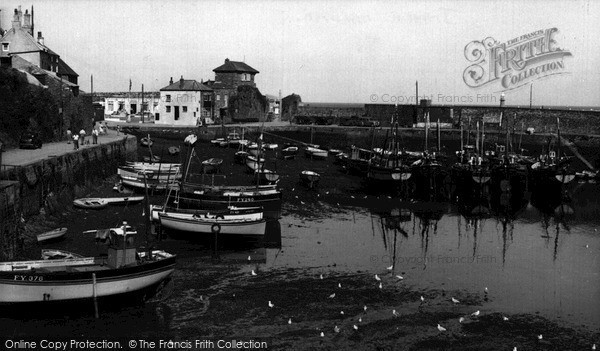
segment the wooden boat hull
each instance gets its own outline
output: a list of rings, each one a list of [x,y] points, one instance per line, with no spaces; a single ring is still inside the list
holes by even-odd
[[[175,267],[175,256],[169,254],[169,257],[155,261],[150,261],[136,265],[112,269],[99,265],[98,261],[106,258],[79,258],[60,260],[52,260],[13,262],[4,263],[1,265],[11,265],[18,268],[10,271],[0,270],[0,304],[21,304],[26,303],[83,300],[92,300],[94,290],[92,273],[96,273],[96,294],[99,298],[139,292],[157,285],[171,275]],[[48,262],[43,266],[49,269],[18,269],[19,267],[30,266],[36,262]],[[57,269],[50,269],[52,267],[65,267],[65,262],[69,270]],[[154,250],[153,255],[159,252]]]
[[[170,199],[168,201],[178,200],[178,208],[191,209],[226,210],[229,206],[244,207],[263,207],[265,218],[274,219],[279,219],[281,212],[282,196],[282,192],[277,190],[275,186],[243,187],[227,187],[215,188],[191,185],[187,183],[184,183],[178,197]]]
[[[284,159],[291,159],[295,158],[298,153],[298,148],[296,147],[288,147],[281,150],[281,154]]]
[[[57,229],[50,231],[37,235],[37,241],[40,242],[62,239],[66,233],[67,232],[67,228],[57,228]]]
[[[196,218],[213,219],[219,219],[217,218],[232,220],[258,220],[263,218],[263,210],[259,207],[243,207],[239,208],[233,207],[226,210],[212,210],[214,211],[207,210],[177,209],[168,207],[164,210],[162,206],[151,206],[151,220],[157,222],[158,222],[160,213],[165,213],[170,216],[179,218],[192,219]]]
[[[161,224],[164,228],[174,230],[193,233],[204,234],[213,234],[215,230],[220,235],[243,235],[264,236],[266,227],[266,219],[251,221],[215,219],[210,220],[200,219],[175,217],[167,214],[160,213],[159,215]]]
[[[104,199],[100,198],[80,198],[82,199],[77,199],[73,201],[73,205],[80,208],[89,209],[102,209],[108,206],[108,202]]]

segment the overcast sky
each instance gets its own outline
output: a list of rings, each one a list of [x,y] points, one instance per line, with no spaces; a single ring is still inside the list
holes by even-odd
[[[35,9],[35,31],[42,31],[46,45],[59,54],[79,75],[82,90],[90,91],[90,74],[94,76],[94,91],[127,91],[131,77],[134,90],[157,90],[167,85],[170,77],[201,80],[214,79],[214,69],[226,59],[245,62],[260,72],[256,77],[257,86],[263,94],[299,94],[304,101],[363,103],[392,101],[394,96],[402,104],[415,95],[415,81],[419,81],[419,93],[430,96],[434,105],[471,99],[475,105],[490,96],[497,98],[502,87],[495,83],[472,89],[463,81],[463,73],[470,64],[465,57],[465,46],[473,41],[491,37],[501,43],[528,33],[555,27],[559,31],[553,36],[557,46],[572,53],[566,56],[561,74],[533,82],[533,104],[541,105],[600,106],[600,33],[597,29],[600,18],[600,1],[557,1],[325,1],[168,1],[20,1],[4,0],[0,5],[1,27],[9,29],[13,9],[18,6]],[[512,105],[529,104],[529,85],[506,92],[506,103]]]

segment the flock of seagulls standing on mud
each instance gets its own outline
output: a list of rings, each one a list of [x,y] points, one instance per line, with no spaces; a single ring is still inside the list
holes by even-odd
[[[477,310],[469,315],[469,319],[476,320],[481,315],[481,311]],[[383,288],[381,277],[376,273],[373,278],[380,284],[378,284],[379,290]],[[438,323],[437,325],[437,329],[440,333],[447,332],[447,328]],[[455,297],[451,297],[450,300],[454,305],[460,304],[460,300],[456,299]],[[489,291],[488,287],[484,287],[484,296],[486,301],[488,298]],[[401,315],[394,308],[392,311],[392,315],[395,319]],[[333,329],[334,333],[340,333],[341,329],[338,325],[335,325]],[[425,303],[425,297],[421,295],[419,308]],[[268,304],[268,308],[272,308],[276,305],[269,299]],[[464,316],[461,316],[458,321],[460,325],[466,320]],[[400,281],[404,280],[404,276],[399,275],[394,276]],[[336,294],[335,292],[328,296],[329,300],[335,298]],[[538,333],[537,338],[538,341],[543,340],[543,335]],[[254,269],[250,272],[253,277],[258,275]],[[387,271],[393,271],[394,265],[387,267]],[[356,331],[360,328],[355,324],[351,327]],[[325,337],[325,332],[320,331],[319,337]],[[509,317],[502,316],[503,321],[509,321]],[[292,320],[290,317],[287,322],[289,326],[292,324]],[[362,309],[365,313],[368,308],[365,304]],[[318,279],[323,280],[324,278],[323,274],[320,274]],[[593,344],[591,349],[596,351],[596,344]],[[362,317],[359,317],[358,322],[362,324]],[[342,284],[338,283],[337,287],[342,289]],[[517,347],[515,346],[512,351],[517,351]],[[248,256],[248,261],[251,261],[251,256]],[[343,309],[339,314],[344,315]]]

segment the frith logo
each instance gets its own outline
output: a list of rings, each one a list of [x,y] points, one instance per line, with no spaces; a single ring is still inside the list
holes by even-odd
[[[515,89],[541,78],[568,73],[565,69],[564,56],[573,56],[569,51],[559,48],[554,38],[557,28],[551,28],[544,30],[540,30],[515,38],[504,43],[501,43],[490,37],[480,41],[473,41],[466,45],[464,54],[466,59],[473,64],[466,68],[463,74],[463,80],[469,87],[476,88],[493,84],[500,84],[500,91],[506,91]]]

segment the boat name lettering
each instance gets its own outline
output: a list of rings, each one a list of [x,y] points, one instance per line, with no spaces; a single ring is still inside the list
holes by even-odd
[[[15,275],[14,277],[14,281],[44,281],[43,276],[35,276],[19,275]]]
[[[254,201],[254,198],[240,198],[236,200],[239,202],[250,202]]]

